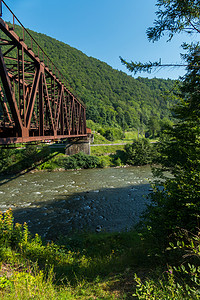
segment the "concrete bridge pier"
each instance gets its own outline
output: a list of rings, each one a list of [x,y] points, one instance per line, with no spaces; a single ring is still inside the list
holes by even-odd
[[[68,139],[66,143],[65,152],[65,154],[70,156],[71,155],[76,154],[80,152],[82,152],[88,155],[90,155],[90,144],[92,141],[93,135],[89,134],[91,135],[88,134],[88,136],[84,138],[78,138]]]

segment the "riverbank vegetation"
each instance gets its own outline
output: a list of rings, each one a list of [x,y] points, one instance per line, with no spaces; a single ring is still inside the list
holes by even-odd
[[[156,144],[152,144],[145,138],[137,140],[132,140],[132,144],[126,144],[120,145],[110,144],[99,146],[91,146],[91,155],[87,155],[81,152],[68,157],[64,154],[65,148],[62,144],[58,146],[54,145],[52,146],[39,144],[39,145],[28,144],[24,146],[16,148],[0,148],[0,174],[14,174],[27,171],[40,170],[46,170],[50,171],[62,169],[64,170],[73,169],[80,169],[99,168],[132,165],[142,165],[156,163],[157,152],[157,148]],[[99,141],[104,142],[108,141],[100,135],[97,135]]]
[[[199,268],[194,266],[200,258],[200,243],[199,236],[191,235],[187,232],[181,232],[177,244],[172,244],[163,252],[157,240],[148,232],[138,232],[134,231],[119,233],[87,233],[60,238],[55,241],[42,241],[37,234],[33,238],[29,233],[27,225],[14,224],[11,209],[4,214],[0,216],[0,259],[1,263],[0,294],[1,299],[110,299],[199,299]]]

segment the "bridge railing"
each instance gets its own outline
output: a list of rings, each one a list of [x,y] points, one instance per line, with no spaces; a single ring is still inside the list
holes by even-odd
[[[66,78],[56,66],[53,62],[48,56],[46,52],[45,52],[34,38],[30,33],[23,25],[20,21],[12,11],[7,5],[4,0],[0,0],[0,4],[3,3],[3,7],[1,7],[0,12],[0,16],[1,18],[4,12],[4,7],[6,8],[11,15],[11,20],[12,18],[11,25],[13,27],[9,28],[15,31],[15,28],[18,23],[22,30],[22,36],[19,37],[30,47],[30,50],[34,50],[33,52],[35,53],[40,60],[40,61],[44,63],[47,68],[56,76],[58,80],[66,86],[73,94],[82,105],[85,106],[85,105],[73,89],[69,84]]]

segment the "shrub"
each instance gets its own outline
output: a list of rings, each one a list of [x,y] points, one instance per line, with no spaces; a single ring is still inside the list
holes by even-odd
[[[110,141],[119,140],[123,138],[123,131],[121,129],[117,128],[109,127],[111,128],[99,128],[98,131],[100,134],[108,140]]]
[[[119,157],[114,160],[114,165],[117,166],[121,166],[122,163],[120,158]]]
[[[38,151],[37,149],[37,145],[27,144],[26,143],[26,147],[25,150],[22,151],[22,155],[21,156],[24,162],[23,164],[28,167],[32,165],[33,163],[37,161],[37,155]]]
[[[152,153],[153,155],[152,147],[149,141],[150,140],[144,139],[134,140],[133,144],[128,144],[125,146],[126,160],[128,164],[135,165],[144,165],[148,164],[152,162]]]
[[[99,158],[95,156],[88,156],[87,159],[86,163],[85,168],[94,168],[99,167]]]
[[[85,153],[81,152],[70,156],[61,156],[57,159],[56,163],[58,166],[63,168],[67,170],[68,169],[74,169],[83,168],[81,169],[95,168],[100,166],[99,158],[95,156],[86,155]]]
[[[0,171],[3,171],[13,163],[13,158],[15,151],[12,149],[6,149],[0,148]]]
[[[69,169],[77,169],[78,167],[78,165],[76,160],[73,156],[71,157],[67,157],[63,160],[64,164],[65,165],[63,165],[66,170]]]
[[[23,240],[27,233],[27,226],[25,223],[22,227],[22,225],[17,223],[15,225],[14,223],[13,214],[11,209],[10,209],[4,213],[0,213],[0,242],[1,250],[5,247],[12,246],[10,247],[15,247]]]
[[[151,280],[146,280],[145,283],[142,283],[141,279],[135,275],[135,280],[137,284],[136,293],[132,296],[137,296],[137,299],[196,299],[200,299],[199,291],[200,279],[200,268],[196,268],[196,267],[189,264],[187,267],[187,269],[183,266],[176,268],[169,267],[159,281]],[[184,277],[189,274],[189,279],[184,281]],[[177,278],[176,271],[180,272],[179,278]]]
[[[188,231],[184,231],[182,230],[176,242],[176,246],[171,243],[170,245],[171,247],[167,249],[175,252],[176,259],[176,263],[181,251],[183,255],[183,262],[181,262],[179,266],[169,266],[159,279],[148,279],[143,283],[141,279],[135,274],[135,280],[137,284],[136,291],[133,296],[137,296],[137,299],[200,299],[200,293],[199,289],[200,285],[200,269],[199,265],[200,255],[200,237],[199,233],[191,235]],[[193,263],[189,262],[193,259]]]
[[[115,128],[110,128],[104,131],[106,132],[104,134],[105,138],[111,141],[117,140],[118,139],[122,139],[123,137],[123,133],[121,129]]]
[[[99,165],[97,165],[101,168],[104,168],[110,166],[111,162],[111,160],[109,156],[103,156],[99,157]]]

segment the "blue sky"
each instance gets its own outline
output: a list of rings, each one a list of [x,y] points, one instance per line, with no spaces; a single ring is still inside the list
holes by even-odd
[[[114,68],[125,72],[131,75],[121,63],[119,57],[120,55],[127,60],[140,61],[144,62],[151,61],[156,61],[161,58],[163,63],[176,63],[180,62],[180,52],[183,50],[179,47],[183,41],[194,41],[195,37],[180,35],[176,37],[170,42],[166,43],[166,37],[154,43],[148,41],[146,35],[146,29],[154,23],[156,7],[155,6],[156,0],[62,0],[58,1],[52,0],[4,0],[19,19],[25,27],[43,33],[66,43],[84,52],[85,54],[96,58],[107,63]],[[176,68],[163,69],[150,74],[141,73],[135,76],[149,77],[168,78],[174,79],[184,74],[184,69]],[[3,13],[3,17],[6,21],[9,17],[4,9]]]

